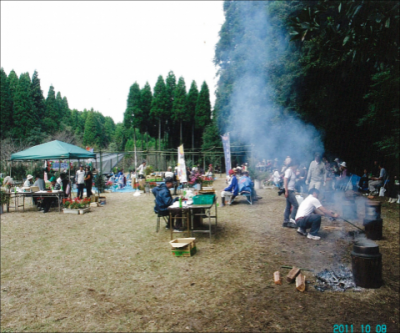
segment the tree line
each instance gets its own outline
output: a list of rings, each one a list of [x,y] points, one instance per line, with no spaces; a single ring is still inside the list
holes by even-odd
[[[126,130],[133,130],[133,136],[130,140],[130,145],[133,145],[136,139],[136,131],[143,138],[140,144],[143,148],[147,146],[146,138],[149,136],[156,139],[156,149],[175,148],[181,144],[184,144],[186,148],[199,148],[203,145],[208,143],[209,132],[215,130],[212,126],[212,114],[209,89],[207,83],[203,82],[199,91],[196,81],[192,81],[189,90],[187,91],[185,80],[182,76],[177,80],[173,71],[170,71],[164,80],[163,76],[159,76],[152,92],[148,82],[141,89],[137,82],[133,83],[129,91],[127,102],[127,106],[124,116],[123,124]]]
[[[153,90],[147,82],[142,88],[136,82],[130,87],[123,122],[115,124],[112,118],[92,109],[81,111],[69,108],[67,97],[56,91],[51,84],[45,99],[40,83],[38,72],[34,72],[31,80],[29,73],[22,73],[19,77],[13,69],[8,76],[2,67],[0,71],[1,85],[1,137],[3,146],[18,148],[17,141],[21,147],[25,147],[42,143],[56,138],[74,144],[112,151],[133,151],[135,141],[138,148],[144,149],[163,149],[176,148],[179,144],[184,143],[186,148],[200,148],[204,143],[204,137],[206,145],[217,133],[212,125],[210,96],[207,84],[203,82],[199,91],[196,82],[192,82],[188,93],[186,89],[184,78],[180,77],[177,83],[173,71],[169,72],[165,81],[160,74]],[[12,141],[11,145],[5,143]]]
[[[325,147],[326,154],[332,158],[339,157],[357,168],[361,172],[363,167],[371,166],[373,160],[384,160],[388,169],[399,172],[399,3],[390,1],[259,1],[246,2],[224,1],[225,22],[221,28],[215,54],[214,62],[219,68],[219,80],[216,93],[215,113],[220,133],[229,128],[232,108],[230,104],[232,93],[240,82],[244,64],[242,55],[249,39],[255,36],[270,46],[269,53],[257,55],[264,58],[262,65],[257,70],[268,84],[265,94],[273,102],[274,114],[266,120],[279,125],[280,121],[288,116],[297,117],[317,128]],[[270,29],[266,31],[247,31],[248,22],[257,19],[260,12],[265,13]],[[259,116],[262,123],[264,109],[260,104]],[[258,51],[248,49],[249,53]]]

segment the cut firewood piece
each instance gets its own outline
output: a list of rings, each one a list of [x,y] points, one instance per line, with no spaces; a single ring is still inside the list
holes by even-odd
[[[281,272],[277,271],[276,272],[275,271],[273,275],[274,277],[274,283],[278,285],[279,285],[283,284],[281,282],[280,273]]]
[[[300,272],[300,268],[294,267],[289,271],[289,272],[286,279],[287,281],[288,282],[290,283],[294,282],[294,281],[296,277]]]
[[[306,288],[306,283],[305,281],[306,277],[302,274],[300,273],[296,278],[296,289],[302,292],[304,292]]]

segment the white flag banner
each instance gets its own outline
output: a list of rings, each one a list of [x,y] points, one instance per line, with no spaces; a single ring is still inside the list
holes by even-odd
[[[187,180],[187,175],[185,162],[183,145],[182,145],[178,147],[178,176],[181,183],[185,183],[189,180]]]

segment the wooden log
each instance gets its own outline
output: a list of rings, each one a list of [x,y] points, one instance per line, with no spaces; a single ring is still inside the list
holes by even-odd
[[[307,278],[304,275],[300,273],[296,278],[296,289],[302,292],[304,292],[306,288],[305,278]]]
[[[277,271],[276,272],[275,271],[273,275],[274,279],[274,283],[278,285],[279,285],[283,284],[281,282],[280,273],[281,272]]]
[[[300,268],[294,267],[289,271],[289,272],[286,279],[287,281],[288,282],[290,283],[294,282],[294,281],[296,277],[300,272]]]

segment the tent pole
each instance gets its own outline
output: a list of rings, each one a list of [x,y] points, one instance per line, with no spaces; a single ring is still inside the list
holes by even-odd
[[[102,170],[102,152],[100,149],[100,169],[99,174],[100,180],[99,184],[100,184],[98,191],[99,193],[99,197],[101,192],[102,194],[103,189],[103,185]]]
[[[69,158],[68,162],[69,160],[69,182],[70,190],[68,196],[70,196],[71,199],[72,197],[72,189],[71,174],[71,163]]]

